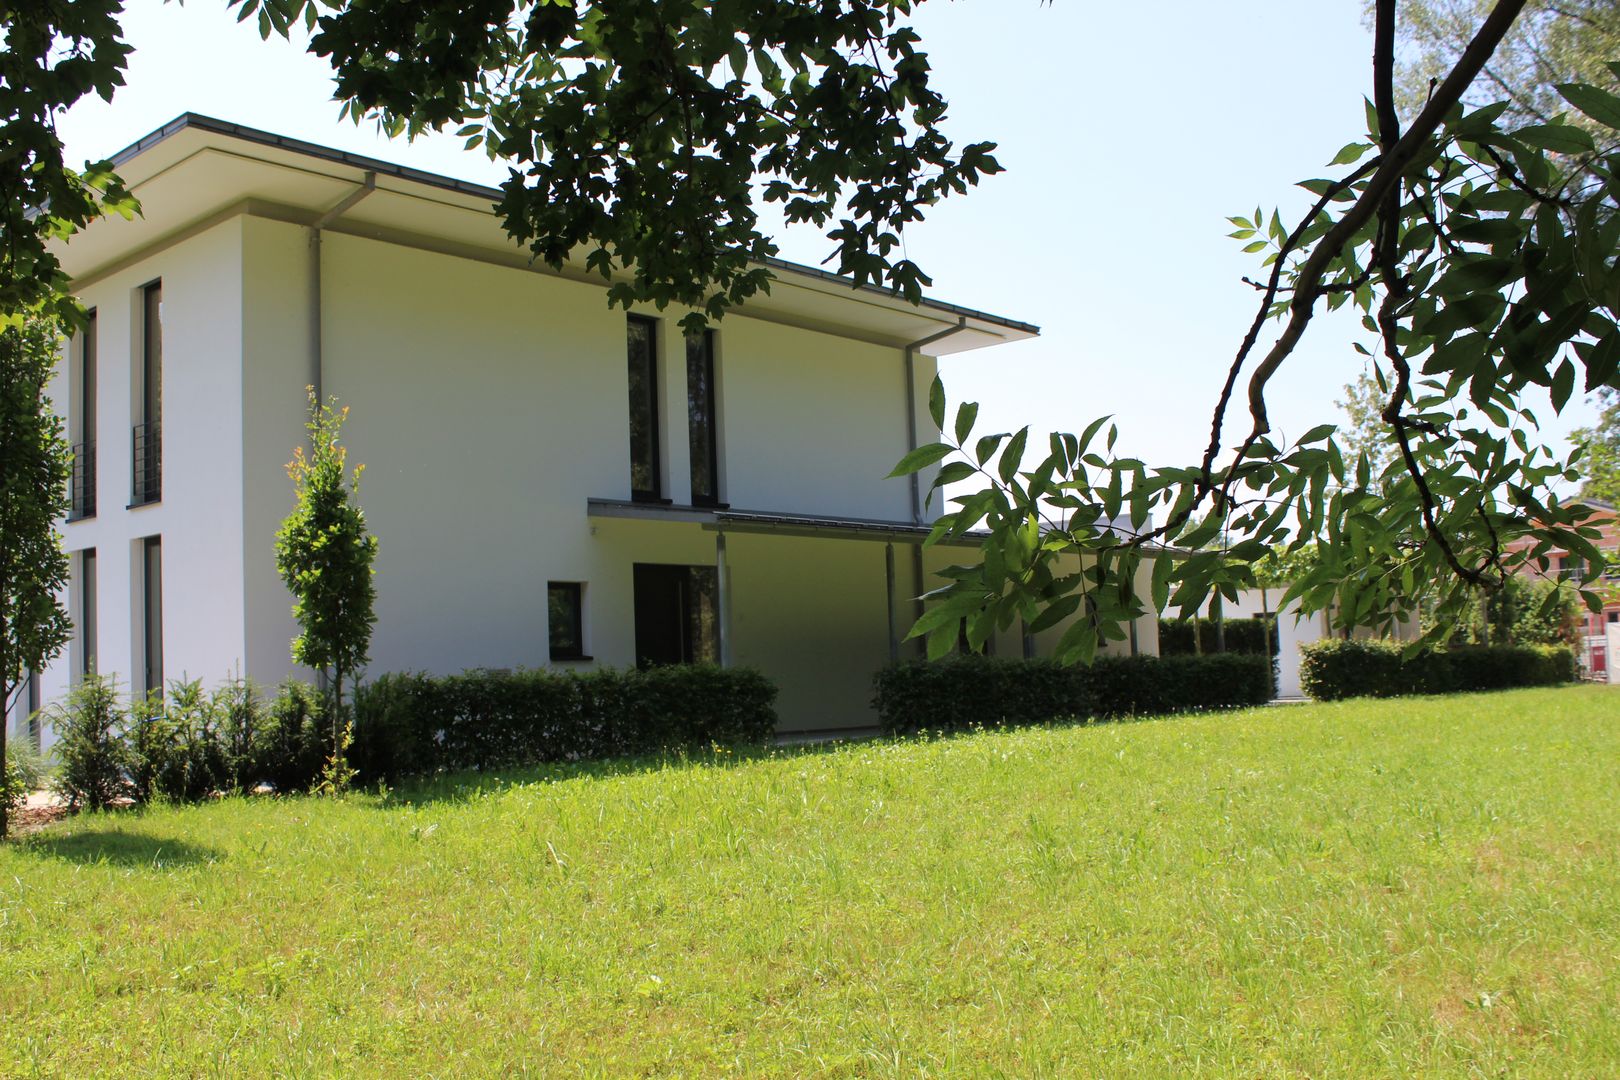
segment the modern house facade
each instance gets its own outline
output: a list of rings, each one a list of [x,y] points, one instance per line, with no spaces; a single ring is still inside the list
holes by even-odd
[[[359,499],[380,542],[371,672],[710,661],[757,667],[778,683],[783,731],[867,727],[872,672],[916,647],[902,641],[934,571],[972,550],[920,547],[939,498],[888,471],[910,447],[934,437],[925,402],[939,356],[1033,336],[1034,326],[941,303],[913,304],[814,270],[780,263],[771,292],[691,340],[677,326],[683,312],[610,309],[600,277],[537,265],[508,239],[491,210],[496,191],[188,114],[133,145],[115,160],[143,215],[97,222],[60,251],[92,326],[69,343],[51,393],[75,445],[74,510],[62,527],[74,566],[67,604],[77,628],[67,652],[35,679],[22,709],[56,700],[87,670],[113,674],[133,693],[182,677],[213,683],[241,673],[268,685],[292,674],[290,599],[274,568],[273,535],[293,503],[285,465],[304,437],[308,386],[352,408],[344,433],[351,461],[366,464]],[[1156,619],[1145,617],[1131,647],[1156,652]],[[993,647],[1015,655],[1029,647],[1015,628]]]

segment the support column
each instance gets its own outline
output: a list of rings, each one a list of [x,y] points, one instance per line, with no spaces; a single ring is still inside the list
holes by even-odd
[[[896,569],[893,542],[885,544],[886,596],[888,646],[890,663],[899,662],[899,638],[896,620]]]
[[[719,653],[719,665],[725,669],[732,665],[731,633],[729,604],[730,594],[728,575],[726,535],[723,531],[716,531],[716,598]]]

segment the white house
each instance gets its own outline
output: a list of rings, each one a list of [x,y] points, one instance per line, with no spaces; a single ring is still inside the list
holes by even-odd
[[[682,312],[609,309],[600,277],[538,265],[509,240],[491,209],[495,190],[188,114],[119,153],[116,166],[143,205],[138,219],[98,221],[59,252],[94,326],[71,342],[52,392],[78,451],[73,513],[62,527],[74,566],[68,605],[78,629],[67,652],[38,677],[30,698],[48,705],[87,669],[113,674],[134,692],[183,676],[214,683],[238,672],[270,684],[292,673],[290,599],[275,571],[272,539],[293,498],[284,466],[303,437],[308,385],[352,408],[344,434],[351,461],[366,463],[360,499],[379,541],[377,622],[369,671],[607,665],[704,659],[759,668],[778,683],[784,732],[869,726],[872,672],[914,646],[901,643],[932,570],[971,552],[919,547],[933,513],[910,480],[885,477],[909,447],[933,438],[925,400],[937,357],[1034,336],[1035,326],[939,302],[916,305],[809,268],[776,263],[773,290],[691,342],[677,328]],[[1146,617],[1134,647],[1156,652],[1156,620]],[[1014,655],[1023,647],[1016,630],[994,646]]]

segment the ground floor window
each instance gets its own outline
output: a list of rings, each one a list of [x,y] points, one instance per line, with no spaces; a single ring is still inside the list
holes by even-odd
[[[548,587],[548,624],[550,655],[551,660],[579,660],[585,658],[583,622],[582,584],[577,582],[549,582]]]
[[[718,662],[718,577],[714,566],[634,564],[634,607],[637,666]]]
[[[163,605],[161,540],[157,537],[149,537],[141,541],[142,557],[142,630],[143,688],[147,694],[163,690]]]

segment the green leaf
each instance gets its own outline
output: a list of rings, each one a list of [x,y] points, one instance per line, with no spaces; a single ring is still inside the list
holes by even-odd
[[[1620,97],[1594,86],[1578,83],[1563,83],[1555,86],[1561,96],[1581,112],[1610,128],[1620,130]]]
[[[1010,483],[1018,471],[1026,443],[1029,430],[1027,426],[1016,432],[1002,452],[998,465],[998,473],[1003,483]]]
[[[933,483],[934,488],[941,488],[947,485],[960,482],[975,475],[976,471],[972,465],[963,461],[954,461],[945,464],[940,470]]]
[[[945,443],[933,443],[916,448],[904,456],[887,478],[905,476],[919,471],[942,460],[953,452],[954,448]]]
[[[944,419],[946,404],[945,392],[941,378],[937,374],[930,385],[928,408],[935,430],[943,430]]]
[[[1369,150],[1373,148],[1371,143],[1353,142],[1344,146],[1331,161],[1330,165],[1344,165],[1351,164],[1357,161]]]
[[[1551,152],[1570,155],[1591,152],[1596,148],[1589,132],[1569,124],[1559,123],[1544,125],[1534,125],[1516,130],[1513,134],[1522,141],[1535,148]]]
[[[966,402],[959,406],[955,421],[955,436],[958,444],[965,445],[976,421],[979,409],[978,402]]]
[[[1337,430],[1337,425],[1332,423],[1325,423],[1312,428],[1295,443],[1299,446],[1303,446],[1326,439]]]
[[[1565,358],[1553,375],[1550,393],[1555,413],[1560,413],[1572,394],[1575,383],[1575,369],[1571,361]]]

